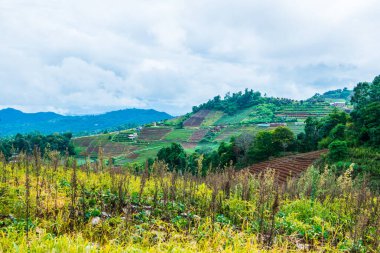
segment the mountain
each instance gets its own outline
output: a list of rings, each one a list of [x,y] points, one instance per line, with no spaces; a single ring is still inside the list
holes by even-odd
[[[129,109],[114,111],[98,115],[70,116],[65,116],[51,112],[25,113],[21,111],[10,108],[0,110],[0,136],[7,136],[14,135],[18,133],[27,133],[37,131],[44,134],[48,134],[58,132],[71,132],[76,135],[81,134],[87,134],[100,132],[104,130],[115,130],[119,128],[131,127],[172,118],[172,116],[164,112],[160,112],[150,109],[151,110],[137,109]]]

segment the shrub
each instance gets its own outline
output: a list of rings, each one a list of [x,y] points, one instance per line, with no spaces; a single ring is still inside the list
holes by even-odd
[[[345,159],[348,155],[348,149],[346,141],[334,141],[327,147],[329,147],[329,151],[328,158],[332,161],[339,161]]]

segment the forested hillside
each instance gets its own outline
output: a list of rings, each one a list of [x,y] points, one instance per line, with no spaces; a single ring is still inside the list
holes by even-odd
[[[9,109],[0,110],[0,137],[15,135],[19,133],[24,134],[34,132],[39,132],[43,134],[61,133],[70,132],[76,135],[83,135],[103,132],[104,131],[114,131],[120,129],[126,129],[156,121],[173,118],[169,114],[152,110],[132,109],[120,110],[98,115],[72,116],[65,116],[54,113],[26,113],[13,109],[7,108]]]

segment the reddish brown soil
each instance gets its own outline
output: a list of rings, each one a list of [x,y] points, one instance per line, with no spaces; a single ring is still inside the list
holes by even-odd
[[[140,133],[138,138],[140,139],[138,140],[143,140],[147,141],[152,140],[160,140],[167,134],[171,131],[171,128],[160,128],[151,127],[147,128],[143,128]]]
[[[130,159],[134,159],[138,158],[139,155],[135,153],[131,153],[126,157]]]
[[[199,127],[202,123],[203,121],[210,112],[209,110],[202,110],[196,113],[191,117],[185,121],[184,121],[183,125],[186,127]]]
[[[89,146],[91,142],[94,139],[91,137],[80,137],[82,138],[73,139],[73,142],[75,145],[84,147]]]
[[[191,149],[196,147],[197,146],[197,142],[184,142],[180,144],[184,147],[183,148],[187,149]]]
[[[189,142],[194,142],[196,143],[202,140],[205,135],[207,134],[208,130],[209,129],[200,129],[196,131],[195,131],[189,139]]]
[[[314,161],[318,159],[322,154],[327,152],[327,150],[320,150],[316,151],[294,155],[278,158],[271,160],[252,165],[253,166],[246,168],[252,173],[259,173],[268,169],[274,169],[278,178],[279,182],[285,182],[288,178],[293,177],[297,177],[311,165],[312,165]]]
[[[103,150],[103,155],[108,157],[109,156],[118,156],[118,155],[127,153],[132,152],[137,149],[137,147],[129,146],[123,145],[125,144],[119,143],[109,142],[104,145],[100,145],[100,146]],[[92,145],[92,144],[86,148],[88,149],[86,150],[87,154],[91,154],[95,155],[98,154],[99,149],[99,145]]]

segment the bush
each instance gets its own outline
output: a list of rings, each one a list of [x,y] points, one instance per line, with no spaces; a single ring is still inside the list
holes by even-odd
[[[328,146],[329,150],[328,158],[332,161],[340,161],[345,159],[348,155],[348,149],[346,141],[334,141]]]

